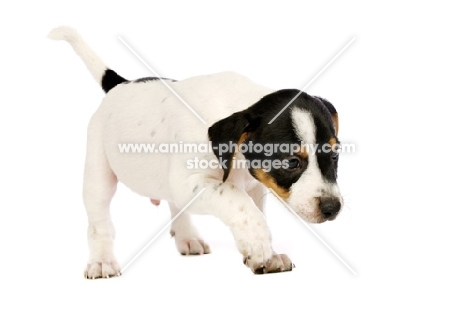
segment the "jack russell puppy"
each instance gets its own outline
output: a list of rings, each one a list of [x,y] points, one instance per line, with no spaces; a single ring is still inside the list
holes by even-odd
[[[115,229],[111,220],[109,207],[119,181],[138,194],[149,198],[157,206],[162,199],[168,202],[173,219],[170,231],[181,254],[205,254],[211,251],[192,223],[191,214],[214,215],[230,228],[245,265],[257,274],[290,271],[295,267],[287,255],[275,253],[271,245],[271,235],[263,213],[268,188],[307,222],[318,223],[335,219],[343,206],[343,201],[337,182],[337,167],[339,155],[338,124],[338,113],[329,101],[292,89],[274,90],[261,86],[238,74],[228,72],[194,77],[179,81],[152,77],[128,81],[106,66],[73,28],[60,27],[50,31],[49,38],[69,42],[106,94],[89,123],[84,178],[83,197],[89,223],[88,238],[90,256],[85,271],[85,278],[106,278],[120,275],[120,268],[113,251]],[[125,152],[121,146],[150,145],[157,149],[150,152]],[[191,148],[181,148],[176,152],[165,152],[163,146],[181,145],[186,142]]]

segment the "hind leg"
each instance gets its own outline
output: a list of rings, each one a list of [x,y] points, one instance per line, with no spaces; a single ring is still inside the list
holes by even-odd
[[[184,211],[172,222],[171,229],[171,235],[174,237],[176,246],[179,252],[183,255],[198,255],[211,253],[208,244],[205,243],[192,223],[190,214]],[[169,203],[172,217],[173,218],[178,214],[180,210],[177,206],[172,203]]]
[[[102,147],[101,141],[94,131],[93,135],[88,135],[88,143],[85,168],[83,190],[83,199],[88,218],[88,233],[89,259],[84,274],[86,278],[94,279],[97,278],[107,278],[120,275],[120,268],[114,256],[114,238],[115,234],[114,227],[112,223],[109,209],[111,200],[115,192],[117,184],[117,179],[109,166]]]

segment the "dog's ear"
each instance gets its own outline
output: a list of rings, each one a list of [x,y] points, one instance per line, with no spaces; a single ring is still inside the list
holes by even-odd
[[[231,169],[233,159],[236,149],[235,147],[241,144],[245,141],[249,133],[258,125],[259,120],[251,118],[247,112],[243,111],[235,113],[230,116],[215,123],[208,129],[208,135],[211,142],[213,151],[220,163],[224,171],[223,178],[223,182],[227,179]]]
[[[326,107],[327,108],[331,115],[334,126],[335,132],[335,136],[338,136],[339,124],[338,114],[336,109],[335,108],[328,100],[321,98],[320,99],[322,102]]]

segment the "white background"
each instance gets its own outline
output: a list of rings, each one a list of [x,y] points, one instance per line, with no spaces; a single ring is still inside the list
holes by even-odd
[[[386,5],[370,2],[329,2],[325,5],[294,2],[253,4],[238,2],[229,4],[152,1],[102,2],[90,5],[77,1],[31,1],[6,5],[0,10],[1,40],[0,183],[1,294],[0,309],[95,310],[127,309],[136,310],[269,310],[419,310],[429,307],[440,310],[466,310],[467,274],[466,177],[467,172],[465,110],[467,104],[468,60],[466,7],[454,1],[439,3],[394,1]],[[117,39],[122,36],[163,76],[177,79],[227,70],[237,71],[264,85],[276,88],[301,88],[354,36],[357,40],[306,91],[329,99],[340,112],[340,140],[357,144],[357,153],[340,157],[339,181],[347,206],[336,221],[312,227],[358,274],[354,275],[301,224],[271,196],[267,212],[276,250],[287,253],[298,267],[291,273],[257,276],[244,267],[227,228],[209,217],[197,220],[206,240],[210,243],[213,253],[202,257],[180,257],[166,231],[119,278],[90,281],[81,276],[87,258],[86,215],[80,199],[87,122],[104,95],[68,44],[45,39],[49,29],[64,24],[76,27],[107,64],[128,79],[152,75]],[[158,208],[121,186],[111,208],[117,231],[116,253],[123,267],[170,219],[166,204]]]

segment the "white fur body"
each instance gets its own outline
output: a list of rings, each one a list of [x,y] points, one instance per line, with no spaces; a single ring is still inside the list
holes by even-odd
[[[120,84],[109,92],[91,120],[90,125],[90,135],[105,137],[103,141],[104,151],[111,167],[118,180],[141,195],[157,199],[161,199],[180,204],[180,187],[191,174],[207,174],[216,179],[222,180],[222,169],[187,169],[187,161],[194,158],[218,161],[212,152],[197,154],[169,153],[121,153],[117,144],[128,143],[140,143],[160,145],[173,143],[208,144],[208,127],[215,122],[251,105],[267,94],[273,91],[255,84],[246,78],[237,74],[228,72],[211,75],[195,77],[177,82],[166,82],[176,92],[207,122],[206,126],[160,81],[141,82]],[[246,169],[237,169],[243,172],[233,172],[228,181],[240,186],[253,178]]]

